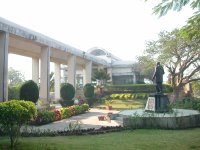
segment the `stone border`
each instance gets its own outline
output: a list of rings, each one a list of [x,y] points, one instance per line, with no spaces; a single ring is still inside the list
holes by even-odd
[[[194,115],[183,116],[179,116],[161,117],[163,116],[158,117],[154,117],[150,116],[151,117],[133,116],[124,116],[123,119],[123,125],[124,127],[139,128],[151,128],[168,129],[184,129],[189,128],[200,127],[200,114],[192,114]]]

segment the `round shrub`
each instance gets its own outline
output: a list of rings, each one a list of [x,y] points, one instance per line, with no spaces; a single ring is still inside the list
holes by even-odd
[[[93,96],[94,98],[94,86],[91,84],[87,83],[84,87],[83,91],[84,89],[84,95],[86,98],[87,102],[91,108],[92,104],[93,106],[94,101]]]
[[[72,100],[74,97],[75,93],[75,89],[72,84],[68,83],[65,83],[61,85],[60,94],[63,100],[62,102],[61,100],[61,105],[64,106],[69,106],[73,105],[73,100]]]
[[[87,83],[84,87],[84,96],[87,98],[92,98],[94,95],[94,86],[91,84]]]
[[[34,81],[30,80],[28,81],[27,81],[21,86],[20,91],[20,99],[22,100],[31,101],[35,103],[38,101],[39,95],[39,89],[37,85]]]

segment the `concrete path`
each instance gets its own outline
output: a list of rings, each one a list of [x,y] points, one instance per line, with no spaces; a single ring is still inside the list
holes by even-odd
[[[115,120],[111,120],[99,121],[98,116],[107,116],[108,113],[112,113],[114,114],[119,112],[120,111],[112,110],[108,110],[98,109],[92,108],[87,112],[83,114],[76,116],[71,117],[67,119],[65,119],[51,123],[46,125],[36,126],[31,126],[32,129],[35,130],[39,129],[40,131],[45,130],[58,131],[62,131],[67,130],[69,129],[69,125],[70,123],[75,126],[76,125],[80,125],[81,130],[82,129],[86,129],[93,128],[97,129],[103,126],[117,126],[121,125],[121,123]]]

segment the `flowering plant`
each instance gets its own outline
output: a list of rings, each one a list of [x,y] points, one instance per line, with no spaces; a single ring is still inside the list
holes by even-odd
[[[74,100],[74,103],[77,105],[81,105],[85,103],[85,101],[81,98],[83,97],[79,96]]]

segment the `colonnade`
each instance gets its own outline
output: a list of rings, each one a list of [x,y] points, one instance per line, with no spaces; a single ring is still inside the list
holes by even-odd
[[[44,102],[48,102],[49,98],[49,92],[50,70],[51,52],[52,50],[50,46],[46,46],[42,45],[40,47],[40,52],[38,56],[39,57],[33,56],[32,57],[32,80],[36,82],[40,87],[40,99],[44,99]],[[4,31],[0,31],[0,102],[2,101],[6,101],[8,98],[8,63],[9,43],[9,33],[8,33]],[[77,67],[77,56],[73,54],[69,54],[66,59],[64,63],[64,64],[68,66],[68,83],[72,84],[75,88],[76,65]],[[54,61],[54,65],[55,71],[54,75],[55,85],[55,99],[60,99],[60,93],[61,73],[60,74],[61,67],[61,63],[58,61]],[[87,83],[91,83],[92,71],[92,61],[90,60],[85,60],[85,64],[83,66],[83,76],[84,84]]]

